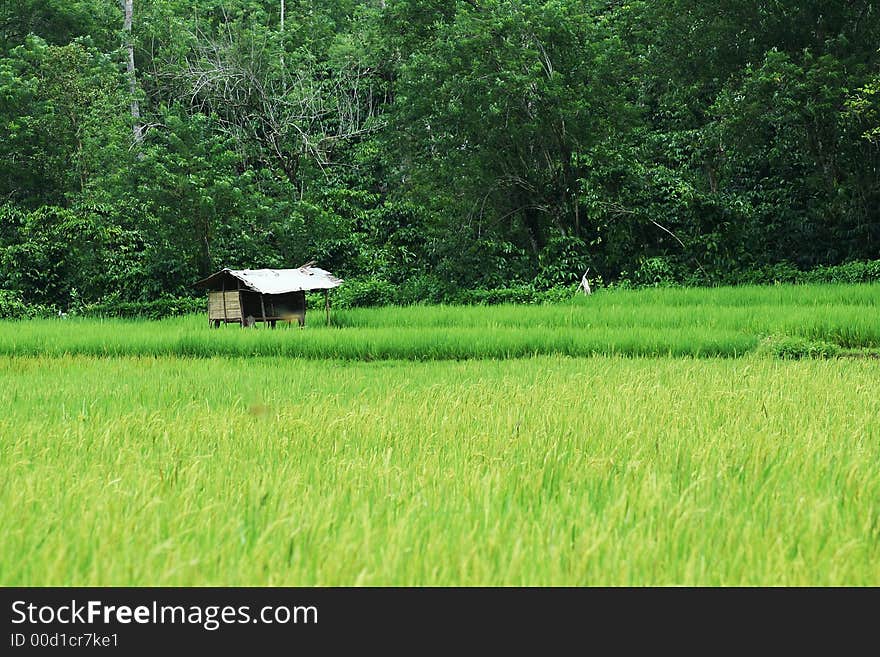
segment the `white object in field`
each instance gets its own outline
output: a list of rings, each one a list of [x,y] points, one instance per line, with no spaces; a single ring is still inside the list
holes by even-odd
[[[581,284],[580,285],[583,290],[585,295],[591,295],[591,290],[587,276],[589,272],[589,267],[584,274],[581,280]]]

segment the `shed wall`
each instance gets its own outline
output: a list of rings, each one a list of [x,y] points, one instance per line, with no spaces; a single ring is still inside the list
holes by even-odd
[[[208,291],[208,311],[210,320],[241,320],[242,317],[239,290],[225,291]]]

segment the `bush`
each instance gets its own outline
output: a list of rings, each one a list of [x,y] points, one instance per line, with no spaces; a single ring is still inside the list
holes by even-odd
[[[452,291],[444,291],[441,282],[436,278],[424,276],[415,278],[398,286],[372,278],[363,280],[349,279],[343,285],[332,292],[331,302],[333,307],[342,309],[360,307],[392,305],[446,304],[461,305],[536,304],[562,302],[578,295],[580,288],[576,285],[541,290],[529,285],[522,285],[492,289],[463,289]],[[323,291],[307,293],[307,308],[323,308]]]
[[[445,302],[449,297],[448,285],[438,277],[425,274],[412,277],[401,283],[397,291],[397,303],[403,305],[428,304],[437,304]]]
[[[80,316],[91,317],[108,317],[131,318],[160,319],[165,317],[197,313],[206,313],[207,306],[205,297],[196,298],[182,297],[168,297],[145,302],[105,301],[81,306],[75,313]]]
[[[801,283],[805,272],[803,272],[790,263],[784,262],[772,265],[768,265],[755,270],[748,271],[738,276],[738,280],[731,281],[731,283],[762,285],[790,283],[791,284]]]
[[[447,302],[464,305],[532,304],[551,303],[563,301],[570,299],[578,294],[579,287],[575,285],[564,287],[554,287],[547,290],[540,290],[530,285],[521,285],[510,287],[486,290],[482,289],[463,290],[451,298]]]
[[[806,271],[799,270],[792,264],[785,262],[766,266],[740,274],[737,280],[730,282],[734,283],[763,285],[787,283],[792,284],[821,283],[833,284],[838,283],[854,284],[861,283],[880,282],[880,260],[872,261],[856,261],[834,266],[822,266]]]
[[[863,283],[880,281],[880,260],[873,261],[857,261],[830,267],[819,267],[803,274],[804,282],[817,283]]]
[[[819,340],[811,340],[797,336],[771,336],[762,341],[758,352],[787,360],[797,360],[811,358],[832,358],[841,355],[841,348],[837,345]]]
[[[45,306],[33,304],[26,304],[23,300],[21,292],[16,290],[4,290],[0,289],[0,318],[5,319],[25,319],[39,317],[47,317],[55,315],[58,312],[53,308]]]
[[[566,301],[572,298],[583,294],[579,284],[565,287],[555,287],[541,293],[540,298],[542,303],[556,303]],[[601,280],[590,282],[597,289],[601,287]]]
[[[651,257],[643,260],[635,271],[631,273],[626,271],[621,272],[620,280],[614,286],[625,289],[648,287],[663,287],[679,285],[681,281],[673,266],[667,258],[659,257]]]
[[[538,293],[533,286],[524,285],[514,287],[491,289],[474,289],[462,290],[450,300],[454,303],[465,305],[495,305],[508,303],[515,304],[535,304]]]
[[[333,305],[340,308],[368,307],[373,306],[391,305],[399,303],[396,287],[389,282],[373,278],[358,280],[349,279],[340,287],[333,291]]]

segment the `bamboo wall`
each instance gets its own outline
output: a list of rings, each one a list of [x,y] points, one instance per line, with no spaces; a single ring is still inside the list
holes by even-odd
[[[208,311],[210,320],[233,320],[237,321],[242,319],[239,290],[225,291],[208,291]]]

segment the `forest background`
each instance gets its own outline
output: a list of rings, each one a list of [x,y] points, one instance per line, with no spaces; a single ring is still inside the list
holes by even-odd
[[[194,309],[203,302],[191,283],[220,268],[296,267],[311,259],[349,281],[337,292],[341,305],[547,300],[570,294],[586,270],[594,287],[880,280],[880,3],[867,0],[677,0],[657,1],[394,0],[6,0],[0,7],[0,308],[6,317],[61,313],[164,314]]]

